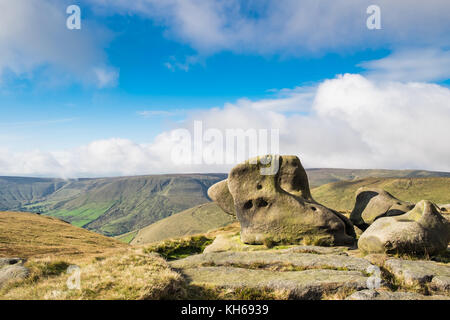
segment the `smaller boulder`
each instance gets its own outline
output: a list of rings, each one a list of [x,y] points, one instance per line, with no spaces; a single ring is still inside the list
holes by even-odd
[[[223,180],[211,186],[208,190],[208,195],[210,199],[217,203],[220,208],[227,213],[233,216],[237,216],[236,215],[233,198],[228,188],[227,180]]]
[[[450,222],[441,215],[437,206],[431,202],[426,200],[422,200],[410,211],[402,215],[390,217],[382,217],[373,222],[361,236],[358,242],[358,247],[363,251],[369,253],[396,253],[416,255],[433,255],[442,251],[446,250],[450,239]]]
[[[392,195],[384,190],[380,189],[371,189],[363,187],[357,190],[355,206],[351,213],[350,218],[354,225],[355,225],[362,230],[366,230],[375,220],[381,217],[397,216],[405,213],[414,208],[414,204],[409,202],[402,201],[396,198]]]

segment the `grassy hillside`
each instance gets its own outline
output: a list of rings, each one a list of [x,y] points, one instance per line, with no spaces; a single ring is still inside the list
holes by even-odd
[[[421,170],[395,170],[373,169],[342,169],[322,168],[320,169],[306,169],[311,188],[317,187],[326,184],[339,181],[358,180],[370,177],[379,178],[415,178],[438,177],[450,177],[450,173],[446,172],[437,172]]]
[[[424,199],[430,200],[436,203],[441,204],[450,203],[450,178],[368,178],[352,181],[342,181],[328,184],[312,189],[312,195],[317,201],[331,208],[343,211],[352,210],[355,202],[355,193],[358,188],[365,187],[382,188],[389,192],[401,200],[410,201],[415,203]]]
[[[1,206],[23,211],[39,212],[60,218],[77,226],[112,236],[126,233],[143,227],[178,212],[209,201],[206,190],[213,184],[225,178],[224,174],[163,175],[111,178],[70,180],[21,178],[1,178],[6,181],[0,191],[2,198]]]
[[[0,212],[0,257],[20,257],[24,258],[54,256],[75,256],[80,255],[95,254],[107,249],[112,249],[125,248],[126,245],[118,241],[93,232],[76,227],[52,217],[40,216],[36,214],[17,212]]]
[[[180,238],[188,235],[192,235],[202,233],[225,226],[235,221],[234,218],[227,214],[214,203],[207,203],[181,212],[159,221],[144,228],[139,231],[131,242],[131,244],[143,244],[174,238]]]
[[[0,287],[0,300],[9,299],[15,300],[20,299],[32,300],[37,299],[71,299],[75,300],[84,299],[175,299],[183,297],[184,290],[182,277],[170,267],[164,259],[155,254],[143,253],[141,248],[136,249],[113,239],[71,225],[54,218],[27,213],[9,212],[0,212],[0,257],[24,257],[28,259],[24,266],[29,269],[30,274],[25,280],[12,280]],[[71,264],[79,267],[81,271],[81,290],[70,290],[66,284],[71,274],[66,272]]]
[[[0,177],[0,210],[16,210],[21,208],[24,204],[42,200],[51,195],[68,183],[63,180],[59,179],[24,178],[20,177]]]

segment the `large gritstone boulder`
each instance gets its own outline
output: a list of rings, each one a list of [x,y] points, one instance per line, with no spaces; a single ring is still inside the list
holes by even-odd
[[[307,175],[297,156],[266,156],[264,157],[251,159],[234,167],[231,171],[228,178],[228,188],[233,198],[236,215],[241,225],[241,240],[246,244],[278,243],[292,244],[299,243],[304,243],[326,245],[344,245],[353,244],[355,235],[352,223],[345,217],[337,212],[315,202],[311,196]]]
[[[381,217],[394,216],[403,214],[414,208],[414,204],[397,199],[389,193],[381,189],[371,189],[362,187],[358,189],[356,193],[356,201],[355,206],[350,216],[352,223],[362,230],[366,230],[375,220]]]
[[[284,156],[281,158],[285,160],[280,163],[277,159],[277,164],[279,168],[278,182],[281,188],[285,191],[309,200],[313,201],[310,191],[306,172],[301,165],[291,165],[295,163],[300,163],[300,160],[295,156]],[[226,179],[215,184],[208,189],[208,196],[227,213],[234,216],[236,216],[234,200],[228,188],[228,180]],[[276,158],[280,160],[280,157]]]
[[[358,242],[358,246],[362,251],[370,253],[404,253],[414,255],[432,255],[440,252],[446,249],[450,240],[450,222],[441,215],[437,206],[431,202],[426,200],[422,200],[410,211],[402,215],[391,217],[385,217],[377,219],[361,236]]]

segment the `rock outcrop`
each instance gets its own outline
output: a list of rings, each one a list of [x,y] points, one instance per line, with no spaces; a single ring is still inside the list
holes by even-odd
[[[345,216],[318,203],[311,196],[307,175],[298,157],[294,156],[266,156],[258,158],[251,159],[234,167],[231,171],[225,186],[225,182],[215,185],[209,193],[212,199],[219,199],[218,203],[224,210],[231,211],[230,199],[226,194],[226,189],[228,189],[233,200],[234,210],[241,226],[241,240],[248,244],[261,244],[266,242],[292,244],[301,243],[327,245],[353,245],[355,236],[352,223]]]
[[[403,214],[414,208],[414,204],[409,202],[402,201],[396,198],[392,195],[384,190],[380,189],[363,188],[358,189],[356,193],[356,200],[354,208],[351,213],[350,218],[353,224],[362,230],[366,230],[375,220],[381,217],[395,216]]]
[[[358,246],[362,251],[370,253],[398,253],[416,255],[432,255],[440,252],[446,249],[450,240],[450,222],[441,215],[436,205],[431,202],[426,200],[422,200],[410,211],[401,215],[390,217],[382,217],[373,222],[370,226],[361,236],[358,242]]]

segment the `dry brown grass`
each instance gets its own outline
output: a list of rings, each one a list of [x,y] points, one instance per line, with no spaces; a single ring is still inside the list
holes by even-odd
[[[75,258],[80,255],[82,259],[87,255],[105,254],[109,251],[127,247],[127,245],[116,240],[73,226],[58,219],[29,213],[7,212],[0,212],[0,257],[44,258],[48,256],[53,257],[68,257]]]
[[[48,261],[30,262],[26,264],[32,271],[32,275],[26,280],[10,283],[0,290],[0,296],[4,299],[14,299],[39,300],[43,299],[54,300],[131,300],[154,299],[172,299],[183,298],[185,294],[184,283],[181,276],[170,268],[165,260],[156,254],[146,254],[138,249],[128,249],[124,251],[120,250],[116,255],[103,259],[86,260],[78,265],[81,271],[80,282],[81,286],[80,290],[68,288],[67,281],[70,275],[65,272],[44,274],[52,263]]]
[[[29,259],[24,265],[30,270],[30,275],[27,279],[9,283],[0,290],[0,299],[25,299],[29,300],[40,299],[148,299],[181,298],[184,294],[184,283],[182,277],[170,268],[166,261],[158,255],[153,253],[144,253],[141,248],[135,248],[113,239],[76,227],[57,219],[28,213],[6,212],[0,212],[0,257],[21,257]],[[66,272],[68,265],[78,265],[81,269],[81,290],[70,290],[67,285],[67,280],[71,275]]]

